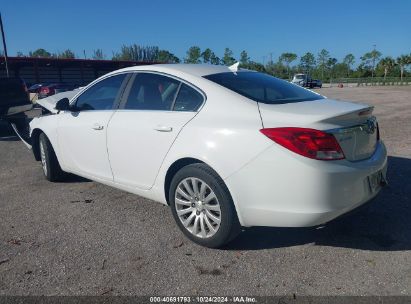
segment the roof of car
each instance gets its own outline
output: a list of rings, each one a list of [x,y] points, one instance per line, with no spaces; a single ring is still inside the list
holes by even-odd
[[[146,65],[129,67],[121,70],[122,71],[140,71],[138,70],[155,71],[163,72],[167,73],[180,72],[196,76],[204,76],[212,74],[228,72],[233,72],[228,66],[205,64],[155,64],[153,65]]]

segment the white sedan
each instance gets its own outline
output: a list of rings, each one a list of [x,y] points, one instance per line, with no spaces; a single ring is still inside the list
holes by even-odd
[[[77,92],[70,100],[66,98],[58,101],[54,110],[31,121],[30,128],[33,150],[36,160],[41,161],[44,174],[49,181],[62,180],[68,172],[133,193],[170,206],[176,222],[185,235],[196,243],[210,247],[220,247],[234,238],[244,226],[306,227],[323,224],[365,203],[377,195],[385,181],[387,162],[386,148],[380,138],[376,118],[372,116],[373,108],[367,105],[332,100],[282,80],[261,73],[225,66],[170,64],[132,67],[115,71],[103,76]]]

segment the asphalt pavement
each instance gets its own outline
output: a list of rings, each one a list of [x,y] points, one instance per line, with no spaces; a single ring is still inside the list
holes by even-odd
[[[177,228],[168,207],[137,196],[77,177],[63,183],[50,183],[43,178],[40,164],[34,160],[31,152],[6,127],[0,125],[0,295],[255,295],[411,295],[411,97],[411,87],[366,87],[362,88],[325,88],[319,91],[329,97],[367,102],[376,106],[375,112],[379,119],[381,134],[389,149],[389,186],[365,209],[334,221],[321,228],[251,228],[244,231],[234,242],[222,249],[207,249],[191,243]]]

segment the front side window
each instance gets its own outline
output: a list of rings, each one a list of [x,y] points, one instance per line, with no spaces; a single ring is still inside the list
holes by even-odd
[[[112,76],[100,81],[88,89],[77,98],[76,105],[76,109],[81,110],[106,110],[113,109],[116,100],[123,82],[127,74],[119,74],[121,75]]]
[[[128,96],[124,107],[125,109],[146,110],[170,110],[174,100],[180,84],[178,80],[173,79],[166,76],[150,73],[140,73],[136,75]]]
[[[236,73],[228,72],[221,73],[204,76],[205,78],[214,82],[235,92],[258,102],[269,104],[282,104],[314,100],[323,99],[324,97],[320,95],[283,80],[262,73],[247,71],[241,71]]]

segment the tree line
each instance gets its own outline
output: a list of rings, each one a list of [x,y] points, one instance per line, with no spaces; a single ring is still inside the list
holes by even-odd
[[[178,63],[182,62],[198,64],[202,63],[220,65],[231,65],[238,61],[240,62],[240,67],[263,72],[285,79],[291,79],[293,74],[298,73],[308,73],[314,78],[318,78],[327,81],[331,79],[342,78],[383,77],[407,77],[411,76],[411,71],[408,70],[411,63],[411,53],[402,55],[396,58],[389,56],[383,57],[381,52],[374,49],[357,58],[352,54],[348,54],[340,61],[333,57],[325,48],[316,54],[308,52],[299,57],[296,53],[288,52],[282,53],[277,60],[271,59],[262,63],[257,61],[251,60],[246,50],[243,50],[238,58],[235,57],[233,51],[229,48],[225,48],[222,56],[220,58],[210,47],[203,50],[197,46],[193,46],[188,49],[184,58],[180,59],[168,50],[161,49],[156,46],[143,46],[136,44],[122,46],[119,51],[113,52],[111,56],[107,56],[101,49],[94,50],[89,58],[99,60],[117,60],[136,61],[155,62]],[[28,53],[28,57],[63,58],[78,58],[72,50],[68,49],[62,52],[51,53],[41,48]],[[18,52],[16,56],[26,56],[22,53]],[[84,52],[84,58],[88,58]]]

